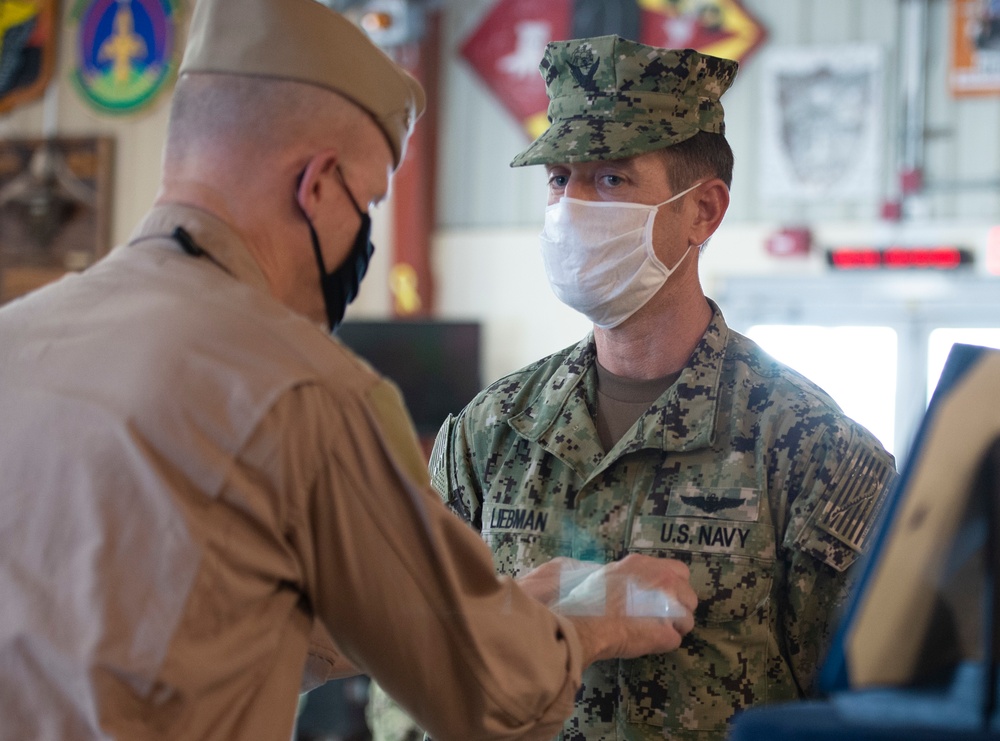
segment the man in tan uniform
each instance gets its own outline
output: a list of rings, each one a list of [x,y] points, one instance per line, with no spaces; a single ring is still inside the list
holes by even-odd
[[[596,659],[672,650],[690,628],[695,601],[683,564],[640,557],[602,571],[573,588],[551,564],[535,574],[538,584],[563,594],[556,615],[494,572],[488,550],[432,493],[411,426],[397,391],[322,329],[335,327],[358,288],[370,255],[368,206],[384,197],[424,98],[419,86],[345,20],[313,0],[199,0],[172,107],[160,194],[131,240],[88,270],[0,309],[0,739],[287,739],[306,662],[313,682],[357,669],[374,675],[420,723],[441,739],[536,738],[553,734],[569,711],[583,668]]]

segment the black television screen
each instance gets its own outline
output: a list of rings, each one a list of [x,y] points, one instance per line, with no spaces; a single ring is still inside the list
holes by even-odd
[[[366,359],[375,369],[395,382],[402,393],[420,437],[433,437],[449,413],[458,413],[481,388],[480,326],[477,322],[412,320],[392,321],[347,321],[338,328],[335,335],[356,353]]]

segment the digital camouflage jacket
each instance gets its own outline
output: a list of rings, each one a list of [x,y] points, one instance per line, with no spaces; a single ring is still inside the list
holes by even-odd
[[[675,653],[599,662],[586,669],[574,710],[560,739],[722,739],[733,713],[754,704],[802,697],[809,691],[850,578],[850,568],[864,547],[895,471],[893,458],[866,429],[844,415],[833,400],[814,384],[766,354],[751,340],[729,329],[715,303],[713,319],[677,381],[650,407],[610,452],[603,451],[593,420],[596,396],[595,348],[592,336],[495,382],[441,428],[431,458],[432,483],[455,511],[478,529],[493,550],[497,571],[514,577],[558,555],[606,563],[633,552],[679,559],[690,565],[692,585],[699,596],[695,627]]]

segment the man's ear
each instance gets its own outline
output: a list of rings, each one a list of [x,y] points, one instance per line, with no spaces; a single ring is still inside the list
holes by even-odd
[[[338,161],[336,150],[326,149],[312,156],[308,161],[300,177],[296,194],[298,205],[310,220],[314,219],[324,194],[324,189],[327,185],[327,178],[332,175]]]
[[[721,179],[716,178],[708,181],[692,192],[697,211],[691,225],[692,237],[692,244],[701,244],[711,237],[717,229],[726,213],[730,200],[729,189]]]

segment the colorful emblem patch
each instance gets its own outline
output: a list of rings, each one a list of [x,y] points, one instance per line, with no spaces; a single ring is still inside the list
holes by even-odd
[[[0,3],[0,113],[5,112],[19,104],[33,100],[41,96],[49,82],[53,69],[58,25],[55,19],[55,0],[7,0]]]
[[[101,112],[120,114],[132,113],[150,104],[164,87],[175,70],[176,18],[175,6],[173,0],[81,0],[74,8],[72,18],[78,23],[76,64],[72,77],[77,89],[86,101]]]

